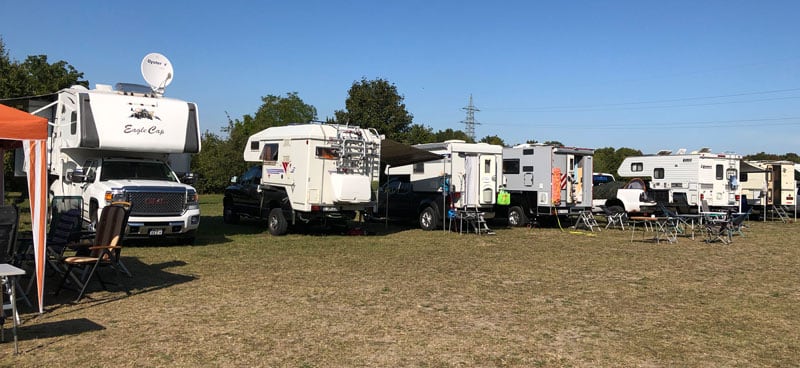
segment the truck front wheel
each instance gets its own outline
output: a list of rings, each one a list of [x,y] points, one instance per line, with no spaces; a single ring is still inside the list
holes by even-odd
[[[518,206],[511,206],[508,211],[508,222],[510,226],[515,227],[523,226],[527,224],[528,220],[522,208]]]
[[[282,208],[273,208],[270,212],[268,218],[268,229],[270,234],[277,236],[284,235],[287,230],[288,224],[286,220]]]
[[[433,206],[428,206],[420,213],[419,218],[419,224],[421,229],[427,231],[434,230],[438,228],[439,219],[439,215],[437,209]]]

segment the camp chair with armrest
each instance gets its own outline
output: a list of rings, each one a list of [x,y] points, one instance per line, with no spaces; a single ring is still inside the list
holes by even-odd
[[[66,269],[56,293],[57,294],[64,286],[71,273],[78,269],[82,271],[85,276],[79,278],[80,284],[77,285],[80,289],[76,302],[82,298],[91,280],[96,277],[104,289],[107,290],[105,282],[100,275],[99,268],[104,267],[112,268],[117,273],[123,269],[120,260],[122,246],[121,242],[128,219],[130,206],[127,202],[116,202],[103,208],[98,222],[94,240],[87,247],[88,255],[79,255],[63,257],[62,261]],[[129,288],[123,283],[119,283],[129,295]]]
[[[737,234],[738,234],[744,237],[745,235],[743,231],[744,225],[745,220],[749,218],[752,208],[750,208],[747,212],[739,214],[731,219],[729,229],[728,229],[731,236]]]
[[[726,221],[727,212],[711,211],[709,207],[707,200],[703,199],[701,202],[701,207],[700,214],[703,216],[704,222],[715,222]]]

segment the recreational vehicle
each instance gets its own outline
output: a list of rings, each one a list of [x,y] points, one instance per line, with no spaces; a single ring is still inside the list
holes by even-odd
[[[230,187],[223,200],[225,222],[236,222],[241,215],[267,219],[268,231],[274,235],[286,234],[289,225],[297,226],[314,223],[340,222],[355,218],[356,214],[374,206],[372,195],[372,182],[376,180],[379,172],[381,136],[373,129],[365,129],[354,126],[323,124],[301,124],[268,128],[250,136],[244,149],[243,156],[245,161],[258,163],[259,167],[245,177],[231,180],[236,183],[257,178],[257,186],[250,195],[245,195]]]
[[[557,147],[546,145],[536,145],[525,144],[503,149],[503,162],[504,188],[510,195],[510,206],[498,206],[498,215],[505,213],[511,226],[520,226],[526,224],[528,220],[540,216],[567,216],[585,210],[590,210],[592,206],[593,168],[593,150],[585,148]]]
[[[618,169],[619,177],[636,177],[648,180],[653,199],[657,202],[669,205],[683,212],[697,212],[704,201],[710,209],[723,210],[731,209],[738,210],[740,198],[739,177],[741,156],[727,153],[721,154],[712,153],[706,148],[686,154],[684,149],[675,154],[667,150],[661,151],[654,155],[634,156],[625,158]]]
[[[115,201],[131,202],[131,210],[125,237],[170,237],[192,243],[199,225],[200,215],[197,193],[193,187],[182,182],[167,163],[173,155],[192,154],[200,152],[200,132],[197,106],[193,103],[163,96],[163,89],[169,81],[161,80],[159,88],[119,83],[115,87],[99,84],[90,90],[82,86],[72,86],[46,98],[34,98],[26,103],[30,111],[49,119],[50,127],[48,160],[50,179],[50,201],[53,208],[74,207],[81,208],[84,221],[90,227],[95,225],[102,208]],[[148,60],[166,63],[166,58],[157,54],[149,54],[143,64]]]
[[[741,176],[739,180],[741,188],[742,195],[746,196],[748,202],[747,205],[758,206],[794,206],[796,203],[796,195],[795,164],[790,161],[744,161],[741,165]]]
[[[450,140],[444,142],[415,145],[413,147],[441,155],[442,159],[386,168],[387,180],[379,189],[377,215],[390,218],[418,220],[420,227],[424,230],[432,230],[442,226],[447,213],[450,209],[480,212],[486,218],[493,218],[502,164],[502,146],[483,143],[467,143],[462,140]]]

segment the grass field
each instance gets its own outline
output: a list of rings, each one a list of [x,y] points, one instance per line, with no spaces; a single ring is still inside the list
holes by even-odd
[[[593,233],[555,229],[496,228],[496,236],[478,236],[369,225],[371,236],[305,235],[270,236],[259,224],[224,225],[221,220],[221,197],[209,195],[201,198],[203,216],[196,246],[125,245],[124,261],[135,277],[124,279],[134,291],[129,297],[118,289],[101,291],[97,284],[87,298],[76,304],[69,302],[76,294],[68,289],[58,296],[46,295],[46,313],[38,315],[25,306],[20,334],[20,355],[12,357],[13,343],[0,344],[0,366],[242,367],[265,366],[296,367],[443,367],[462,366],[575,367],[618,366],[665,367],[771,367],[800,365],[800,252],[797,239],[798,224],[750,222],[745,237],[736,237],[732,245],[710,244],[682,237],[674,244],[631,241],[630,231],[610,230]],[[58,280],[47,278],[51,289]]]

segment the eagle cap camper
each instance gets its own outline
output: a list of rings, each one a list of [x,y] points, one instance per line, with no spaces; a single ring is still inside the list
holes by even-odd
[[[199,122],[197,104],[163,96],[164,89],[172,79],[172,66],[164,56],[150,53],[142,61],[143,74],[150,86],[119,83],[114,89],[109,85],[99,85],[90,90],[82,86],[75,86],[56,92],[53,101],[28,100],[29,109],[49,119],[51,126],[49,141],[49,171],[52,179],[50,189],[52,205],[58,207],[81,207],[84,219],[89,224],[95,224],[102,208],[114,201],[126,201],[132,203],[126,237],[170,237],[192,242],[199,224],[200,214],[196,189],[182,182],[168,165],[171,155],[199,153],[200,149]]]
[[[650,189],[656,202],[668,204],[683,212],[692,212],[699,211],[702,201],[706,201],[710,209],[723,210],[731,209],[738,210],[740,198],[739,174],[742,156],[730,153],[712,153],[708,147],[689,153],[682,149],[676,154],[668,150],[663,150],[654,155],[632,156],[625,158],[618,169],[619,176],[628,178],[637,177],[650,180]]]
[[[300,124],[268,128],[250,136],[243,153],[244,161],[260,163],[262,170],[259,191],[261,199],[258,217],[267,218],[268,228],[273,235],[285,234],[289,224],[296,225],[319,221],[353,219],[356,213],[374,205],[372,198],[372,182],[377,180],[380,162],[380,147],[381,137],[376,130],[343,125],[325,124]],[[224,204],[226,213],[234,209],[233,199],[225,197]]]

